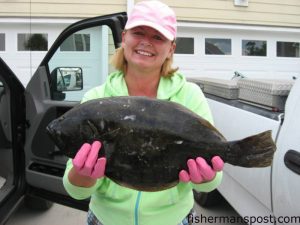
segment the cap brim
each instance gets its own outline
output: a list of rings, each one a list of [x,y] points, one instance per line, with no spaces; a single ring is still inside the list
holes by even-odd
[[[167,30],[161,26],[155,23],[154,23],[147,21],[136,21],[129,24],[126,24],[125,28],[126,30],[131,29],[135,27],[142,26],[147,26],[152,28],[156,30],[162,34],[165,37],[169,40],[172,41],[175,39],[174,35],[172,34]]]

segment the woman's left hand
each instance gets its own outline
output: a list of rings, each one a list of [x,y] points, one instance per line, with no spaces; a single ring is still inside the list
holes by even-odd
[[[192,183],[199,184],[204,182],[208,182],[214,179],[217,171],[222,171],[224,164],[223,160],[218,156],[214,156],[211,161],[212,162],[212,166],[208,165],[208,163],[202,157],[198,157],[194,160],[195,159],[190,159],[187,161],[188,171],[184,170],[181,170],[179,174],[179,180],[182,182],[189,182],[191,181]]]

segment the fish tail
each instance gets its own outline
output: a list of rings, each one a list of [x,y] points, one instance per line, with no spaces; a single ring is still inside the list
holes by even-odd
[[[272,138],[271,134],[271,130],[270,130],[251,136],[241,140],[229,142],[229,148],[226,154],[225,158],[227,162],[233,165],[244,167],[266,167],[271,165],[276,148],[276,146]]]

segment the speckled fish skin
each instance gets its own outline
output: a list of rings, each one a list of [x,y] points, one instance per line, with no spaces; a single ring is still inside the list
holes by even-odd
[[[178,182],[178,174],[181,169],[187,169],[186,164],[188,159],[200,156],[204,158],[209,162],[213,156],[218,155],[226,162],[233,165],[244,167],[266,167],[271,165],[276,147],[271,137],[271,130],[237,141],[229,142],[208,122],[196,114],[179,104],[168,101],[151,99],[144,97],[109,97],[89,101],[75,107],[50,123],[47,127],[47,132],[61,151],[67,156],[73,159],[83,143],[99,140],[103,143],[99,156],[105,156],[107,160],[105,175],[116,182],[124,186],[143,191],[157,191],[175,186]]]

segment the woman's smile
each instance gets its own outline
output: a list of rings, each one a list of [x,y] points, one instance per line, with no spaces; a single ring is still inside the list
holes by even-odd
[[[141,50],[136,50],[135,52],[140,55],[150,57],[154,56],[156,54],[151,53],[147,51]]]

